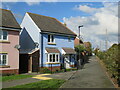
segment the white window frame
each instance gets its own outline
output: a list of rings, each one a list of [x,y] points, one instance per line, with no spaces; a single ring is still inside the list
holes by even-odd
[[[4,30],[0,30],[1,32],[1,39],[0,40],[3,41],[8,41],[8,31]],[[4,37],[3,32],[6,31],[7,33],[7,39],[3,39],[3,35]]]
[[[48,40],[48,44],[49,43],[55,43],[55,40],[54,35],[52,35],[49,34],[48,37],[50,35],[50,41],[50,42]],[[52,40],[52,36],[53,36],[53,42]],[[48,38],[48,39],[49,39],[49,38]]]
[[[8,55],[9,54],[5,53],[6,54],[0,53],[0,59],[1,57],[0,61],[1,59],[1,63],[3,62],[3,55],[6,55],[6,64],[5,64],[0,64],[0,66],[8,65]]]
[[[59,63],[60,61],[60,54],[58,53],[49,53],[46,55],[47,59],[48,64],[49,63]],[[55,62],[53,62],[53,54],[55,54],[55,57]],[[50,60],[50,55],[52,55],[52,62]],[[58,55],[58,58],[57,58],[56,59],[57,56]],[[58,59],[58,61],[56,60]]]

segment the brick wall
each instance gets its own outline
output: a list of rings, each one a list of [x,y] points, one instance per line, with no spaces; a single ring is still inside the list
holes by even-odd
[[[75,65],[70,65],[70,67],[75,67]]]
[[[2,70],[1,69],[0,74],[4,75],[9,74],[19,74],[19,69],[13,69],[9,70]]]
[[[45,68],[50,69],[48,70],[52,71],[50,70],[55,71],[57,70],[60,71],[60,66],[53,66],[52,68],[50,67],[40,67],[40,72]]]

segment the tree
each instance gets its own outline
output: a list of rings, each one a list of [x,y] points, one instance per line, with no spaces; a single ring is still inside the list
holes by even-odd
[[[80,53],[86,50],[86,49],[83,45],[79,45],[75,47],[75,51],[79,53],[80,51]]]

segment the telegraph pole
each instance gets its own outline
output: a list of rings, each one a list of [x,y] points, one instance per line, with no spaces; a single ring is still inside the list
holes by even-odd
[[[100,51],[102,48],[101,39],[100,42]]]
[[[108,48],[108,40],[107,29],[106,30],[106,40],[105,42],[106,52]]]

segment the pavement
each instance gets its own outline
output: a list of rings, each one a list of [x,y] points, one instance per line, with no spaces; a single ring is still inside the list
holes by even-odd
[[[97,56],[92,56],[91,58],[90,56],[89,62],[85,64],[83,69],[77,71],[73,71],[61,73],[51,74],[35,74],[35,76],[33,77],[17,80],[2,82],[2,88],[6,88],[13,87],[13,86],[26,84],[39,81],[43,80],[56,79],[62,79],[67,81],[59,88],[114,88],[114,86],[112,82],[110,80],[106,74],[106,73],[102,67],[101,66],[96,57]]]
[[[83,69],[79,70],[73,75],[72,76],[68,81],[63,84],[60,88],[115,88],[112,82],[108,77],[105,71],[100,64],[97,59],[96,56],[91,56],[88,63],[85,64]]]

